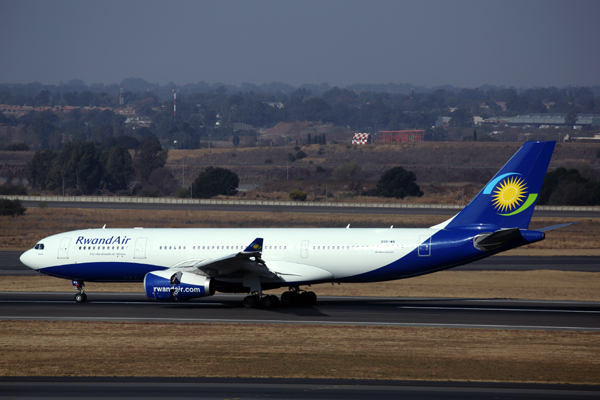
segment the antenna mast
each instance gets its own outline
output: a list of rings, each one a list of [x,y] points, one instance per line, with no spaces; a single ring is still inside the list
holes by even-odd
[[[176,118],[176,99],[177,89],[173,89],[172,92],[173,90],[174,100],[174,118]]]
[[[123,85],[121,82],[120,86],[119,97],[119,102],[120,108],[123,108],[124,106],[124,92]]]

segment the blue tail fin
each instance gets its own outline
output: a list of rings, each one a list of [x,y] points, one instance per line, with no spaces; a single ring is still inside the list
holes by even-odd
[[[447,224],[445,228],[453,228],[461,226],[486,225],[493,225],[499,228],[514,228],[527,229],[529,225],[534,209],[556,142],[527,142],[519,150],[469,204]]]

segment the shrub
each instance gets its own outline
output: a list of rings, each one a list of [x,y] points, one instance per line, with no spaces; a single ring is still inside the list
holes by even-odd
[[[353,162],[348,162],[344,164],[335,168],[333,172],[333,178],[337,180],[345,180],[347,181],[352,180],[352,181],[356,179],[361,171],[361,167],[357,163]]]
[[[193,184],[192,193],[195,198],[210,198],[219,195],[223,195],[232,196],[236,194],[239,183],[239,179],[238,175],[228,169],[217,167],[217,168],[210,166],[200,173]]]
[[[175,196],[178,198],[187,198],[190,196],[190,192],[189,188],[183,187],[179,187],[175,192]]]
[[[12,182],[8,182],[0,186],[0,195],[27,195],[27,191],[24,185],[20,184],[21,183],[16,184],[10,183]]]
[[[303,191],[299,190],[295,190],[291,192],[290,191],[289,197],[291,200],[296,201],[302,201],[306,200],[307,196],[307,194]]]
[[[14,200],[0,199],[0,215],[9,215],[13,217],[25,214],[26,208],[22,206],[22,203],[18,200]]]
[[[377,192],[380,196],[387,197],[403,198],[407,196],[422,196],[423,194],[416,182],[416,177],[413,171],[408,171],[401,167],[395,167],[385,171],[381,177],[377,184]]]
[[[307,157],[307,154],[301,150],[300,150],[296,153],[295,158],[299,160],[299,159],[303,159],[303,158]]]
[[[270,159],[267,159],[263,162],[266,164],[271,164],[274,162]]]

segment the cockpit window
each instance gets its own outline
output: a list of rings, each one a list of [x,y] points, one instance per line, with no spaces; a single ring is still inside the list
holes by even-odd
[[[44,250],[44,245],[43,243],[39,243],[35,245],[34,248],[34,249],[39,250]]]

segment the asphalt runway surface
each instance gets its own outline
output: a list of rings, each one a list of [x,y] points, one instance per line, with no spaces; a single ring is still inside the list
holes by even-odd
[[[52,208],[117,209],[158,210],[190,210],[201,211],[258,212],[289,212],[308,213],[361,214],[414,215],[439,215],[451,217],[461,211],[457,209],[417,208],[392,208],[364,207],[304,206],[291,206],[227,204],[178,204],[144,203],[70,202],[46,202],[46,206]],[[600,218],[600,211],[558,211],[536,210],[532,217],[583,218]],[[38,207],[39,201],[21,201],[25,207]]]
[[[158,302],[147,299],[143,293],[89,293],[87,302],[83,304],[74,303],[74,292],[0,292],[0,320],[100,321],[158,322],[169,323],[229,323],[296,324],[374,326],[469,328],[488,329],[575,331],[600,332],[600,303],[567,301],[536,301],[493,299],[396,298],[382,297],[349,297],[321,296],[314,306],[281,307],[270,309],[244,308],[242,304],[243,295],[218,294],[214,296],[183,302]]]
[[[504,399],[597,399],[600,394],[600,387],[591,385],[569,385],[450,382],[349,380],[292,379],[179,378],[49,378],[0,378],[0,398],[23,399],[120,399],[143,398],[208,399],[296,399],[300,400],[317,399],[395,400],[399,399],[408,400],[424,399],[441,400],[455,400],[476,399],[481,400]]]

